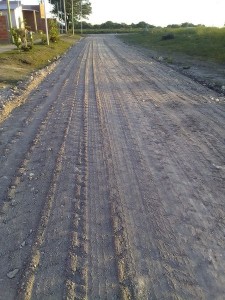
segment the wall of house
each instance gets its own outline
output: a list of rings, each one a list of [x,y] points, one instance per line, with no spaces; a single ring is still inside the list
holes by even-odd
[[[24,21],[23,17],[22,6],[18,6],[20,7],[15,8],[17,9],[11,10],[11,17],[12,23],[12,27],[20,28],[24,28]],[[2,15],[7,16],[8,14],[7,10],[3,10],[2,13]]]
[[[34,19],[33,11],[25,11],[24,9],[23,13],[23,17],[25,22],[25,24],[29,31],[30,30],[34,32],[36,31]]]
[[[1,16],[0,17],[0,43],[4,43],[9,42],[9,37],[8,26],[7,17],[3,15]]]
[[[44,32],[45,34],[46,32],[45,24],[45,20],[43,17],[42,19],[40,13],[37,13],[37,20],[38,30],[40,30]]]
[[[13,27],[19,28],[23,28],[21,29],[25,28],[24,23],[22,8],[22,6],[17,7],[14,11],[14,14],[12,14],[12,23],[16,25],[13,25]]]
[[[34,12],[32,11],[28,11],[24,10],[23,12],[23,16],[25,21],[26,26],[30,28],[27,29],[30,30],[34,32],[36,31],[35,23],[34,18]],[[38,31],[40,30],[44,32],[45,32],[45,20],[40,17],[40,13],[39,12],[35,12],[36,18],[37,29]]]

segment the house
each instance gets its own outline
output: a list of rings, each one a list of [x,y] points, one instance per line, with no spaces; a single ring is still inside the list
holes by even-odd
[[[9,42],[10,37],[9,36],[9,27],[10,29],[8,17],[7,1],[3,0],[4,1],[0,1],[0,42]],[[12,27],[20,28],[23,29],[25,25],[23,15],[21,1],[10,1],[10,13],[11,17]]]
[[[3,15],[2,14],[1,12],[0,15],[0,44],[3,43],[8,43],[10,38],[9,36],[8,27],[7,17]]]
[[[42,3],[38,5],[23,5],[22,8],[23,12],[23,16],[25,23],[26,28],[31,31],[36,32],[40,30],[44,32],[45,32],[45,21],[44,4]]]
[[[11,15],[12,27],[20,28],[24,28],[24,21],[22,9],[21,1],[10,1],[10,11]],[[6,16],[8,21],[8,16],[7,1],[5,0],[1,1],[0,2],[0,11],[2,16]]]
[[[12,24],[12,27],[19,28],[23,29],[26,28],[31,31],[35,32],[40,31],[46,32],[45,23],[45,13],[44,6],[43,2],[38,5],[22,5],[21,1],[10,1],[10,12]],[[9,24],[8,15],[7,0],[2,0],[0,3],[0,42],[9,42],[10,37],[9,32],[10,25]]]

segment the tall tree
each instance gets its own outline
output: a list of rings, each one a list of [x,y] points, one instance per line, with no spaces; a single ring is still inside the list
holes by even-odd
[[[63,4],[62,6],[63,1],[65,1],[66,11],[66,17],[68,28],[72,21],[72,15],[74,18],[74,22],[77,22],[81,20],[81,16],[83,19],[87,19],[90,14],[92,13],[92,9],[91,4],[88,0],[51,0],[51,2],[53,5],[53,13],[59,14],[57,13],[59,12],[63,12],[64,15],[64,13]],[[73,14],[72,11],[72,6],[73,8]]]

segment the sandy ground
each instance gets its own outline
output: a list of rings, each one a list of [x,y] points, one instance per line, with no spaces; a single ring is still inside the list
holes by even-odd
[[[224,299],[225,289],[225,209],[224,205],[225,197],[225,105],[224,97],[174,70],[125,45],[113,36],[88,36],[71,49],[58,65],[30,95],[25,104],[15,110],[0,126],[0,279],[0,299],[177,299]]]
[[[149,49],[135,45],[133,48],[137,51],[139,50],[141,54],[145,53],[146,57],[152,58],[157,61],[168,66],[173,69],[182,74],[189,77],[195,81],[202,84],[219,93],[225,95],[225,64],[221,64],[213,61],[208,60],[198,59],[194,57],[180,53],[173,53],[161,50],[157,51]]]

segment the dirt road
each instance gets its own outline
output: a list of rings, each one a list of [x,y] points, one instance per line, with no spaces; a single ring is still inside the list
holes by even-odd
[[[24,105],[14,110],[11,116],[0,125],[0,287],[0,299],[90,299],[224,299],[225,285],[225,101],[215,93],[155,61],[149,59],[109,35],[88,37],[79,42],[61,61],[58,66],[32,94]]]

